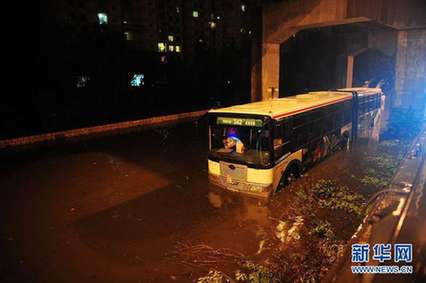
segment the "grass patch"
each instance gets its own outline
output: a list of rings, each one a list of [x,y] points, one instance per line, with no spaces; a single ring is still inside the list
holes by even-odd
[[[275,279],[275,273],[270,269],[262,265],[257,264],[247,261],[242,264],[242,269],[235,271],[235,277],[236,281],[242,282],[259,283],[271,283],[280,282]]]
[[[322,179],[317,182],[314,186],[314,192],[320,206],[320,207],[335,210],[341,209],[349,213],[354,214],[359,217],[362,216],[364,207],[365,200],[363,196],[357,193],[350,191],[347,186],[339,186],[332,180],[328,179],[326,180]]]
[[[334,239],[335,238],[335,234],[330,223],[327,221],[321,221],[314,227],[313,227],[309,233],[311,235],[316,236],[322,238],[330,239]]]

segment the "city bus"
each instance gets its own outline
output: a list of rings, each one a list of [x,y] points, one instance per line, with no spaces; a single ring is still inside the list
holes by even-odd
[[[261,197],[269,197],[293,181],[310,165],[322,160],[338,149],[347,148],[357,137],[359,131],[365,131],[374,126],[382,105],[382,89],[362,88],[353,88],[334,91],[327,91],[311,92],[288,97],[210,110],[207,114],[209,138],[208,167],[209,181],[215,185],[230,190]]]

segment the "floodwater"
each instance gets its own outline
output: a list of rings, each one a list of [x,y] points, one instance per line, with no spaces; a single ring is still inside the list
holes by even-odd
[[[193,282],[213,268],[230,274],[238,268],[237,261],[243,259],[263,262],[274,252],[292,243],[282,237],[284,229],[295,231],[299,226],[306,225],[309,217],[302,215],[292,206],[297,190],[324,178],[332,178],[362,191],[349,177],[362,167],[356,160],[362,155],[349,152],[339,152],[312,168],[296,183],[267,202],[223,191],[208,184],[206,162],[207,132],[204,126],[195,122],[72,144],[2,156],[0,166],[0,186],[2,193],[0,204],[0,251],[0,282]],[[337,214],[315,209],[318,213],[329,220],[335,228],[337,239],[348,239],[360,220],[345,213]],[[302,243],[311,240],[300,233]]]

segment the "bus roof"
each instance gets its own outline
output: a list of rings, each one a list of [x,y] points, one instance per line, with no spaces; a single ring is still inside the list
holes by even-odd
[[[257,102],[210,110],[209,113],[224,113],[247,114],[269,116],[275,119],[295,114],[330,104],[336,103],[342,101],[352,99],[352,94],[347,92],[312,92],[288,97]]]
[[[338,91],[324,91],[310,92],[305,94],[301,94],[288,97],[257,102],[210,110],[209,113],[220,113],[249,114],[267,116],[277,119],[296,114],[309,110],[351,99],[352,97],[352,91],[356,91],[363,95],[368,94],[381,93],[381,89],[361,88],[346,89],[342,89]]]

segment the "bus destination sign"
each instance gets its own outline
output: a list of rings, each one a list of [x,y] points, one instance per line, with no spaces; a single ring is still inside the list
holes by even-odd
[[[264,126],[263,125],[263,123],[261,119],[252,119],[242,118],[224,117],[217,117],[217,124],[220,125],[224,125],[241,126],[260,127]]]

